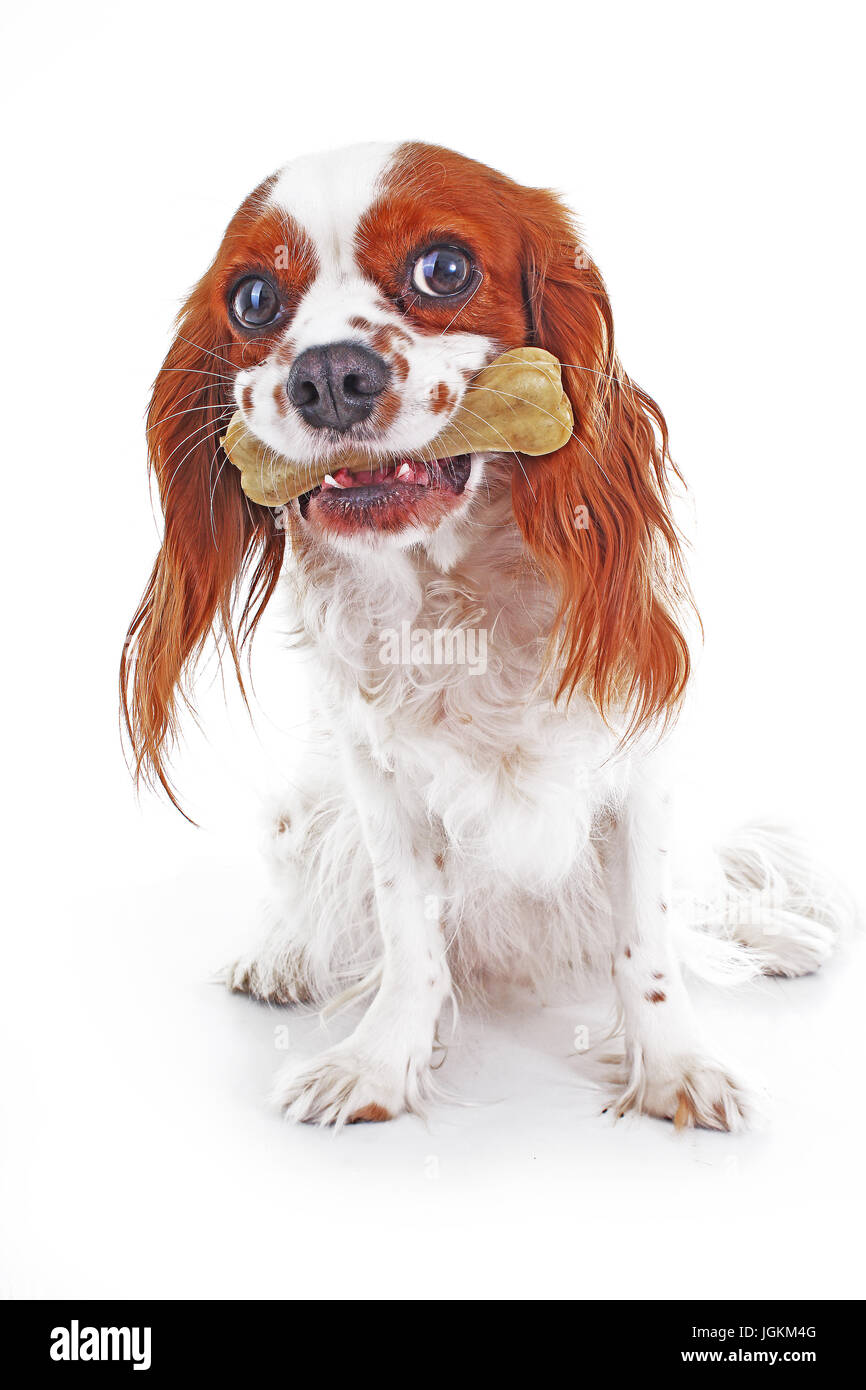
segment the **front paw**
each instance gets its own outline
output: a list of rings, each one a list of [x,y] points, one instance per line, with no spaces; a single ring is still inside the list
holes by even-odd
[[[643,1061],[634,1068],[631,1079],[613,1106],[618,1117],[630,1110],[673,1121],[675,1129],[703,1128],[729,1132],[739,1132],[747,1128],[754,1115],[754,1105],[746,1090],[719,1064],[703,1056],[674,1058],[662,1067],[649,1069]]]
[[[399,1066],[376,1059],[350,1047],[339,1045],[306,1063],[289,1065],[279,1074],[273,1092],[273,1100],[288,1118],[300,1122],[339,1127],[357,1122],[390,1120],[403,1111],[417,1109],[423,1091],[425,1072],[406,1064]]]
[[[314,998],[308,971],[305,967],[301,954],[289,955],[284,953],[277,959],[253,956],[243,957],[236,961],[223,972],[223,978],[229,991],[247,994],[260,1001],[278,1005],[285,1005],[311,1002]]]

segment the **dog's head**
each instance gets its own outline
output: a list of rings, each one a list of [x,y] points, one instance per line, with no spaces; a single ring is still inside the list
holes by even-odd
[[[224,632],[237,668],[238,647],[231,606],[242,586],[241,636],[253,630],[277,581],[286,537],[285,519],[247,500],[219,444],[230,416],[240,408],[251,433],[300,465],[336,461],[330,477],[290,505],[290,534],[347,552],[390,545],[435,547],[487,496],[482,484],[489,456],[466,454],[433,460],[427,447],[457,410],[471,377],[504,350],[532,343],[559,357],[575,420],[574,436],[562,449],[543,459],[508,457],[514,517],[560,604],[552,635],[560,694],[582,687],[603,708],[613,700],[627,705],[637,726],[670,711],[680,699],[688,671],[687,649],[674,615],[682,587],[679,546],[669,510],[666,424],[658,408],[621,370],[614,349],[611,311],[604,285],[566,209],[550,192],[522,187],[490,169],[444,149],[412,144],[397,147],[365,146],[294,162],[253,192],[231,221],[214,262],[190,295],[155,387],[147,426],[165,517],[164,543],[127,641],[122,674],[124,707],[139,769],[149,765],[165,783],[161,754],[174,728],[178,684],[213,630]],[[370,454],[370,470],[351,474],[338,466],[347,445]]]

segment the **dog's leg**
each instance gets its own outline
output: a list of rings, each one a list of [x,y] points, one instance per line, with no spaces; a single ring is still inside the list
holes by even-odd
[[[276,1005],[285,1005],[314,1002],[326,997],[330,975],[319,964],[314,934],[307,924],[301,875],[292,872],[294,866],[284,864],[279,882],[268,894],[259,911],[266,933],[257,945],[233,962],[222,974],[231,992],[248,994],[254,999]]]
[[[398,798],[392,777],[375,766],[366,754],[346,753],[346,776],[360,820],[364,845],[370,861],[383,950],[380,987],[364,1018],[348,1038],[307,1063],[286,1066],[277,1079],[274,1096],[290,1119],[327,1124],[389,1119],[404,1110],[418,1110],[427,1090],[437,1021],[451,987],[440,923],[440,882],[421,814],[413,823],[411,810]]]
[[[670,938],[670,884],[667,797],[647,779],[637,775],[618,816],[606,854],[609,892],[615,932],[613,974],[624,1023],[628,1079],[615,1105],[618,1116],[631,1109],[673,1120],[676,1126],[735,1130],[744,1127],[748,1108],[747,1096],[725,1069],[706,1055]]]
[[[315,805],[317,794],[312,788],[308,793],[298,789],[280,801],[279,809],[275,809],[261,847],[266,886],[257,914],[258,930],[265,934],[223,973],[228,989],[273,1004],[307,1003],[323,999],[333,992],[332,982],[335,941],[309,910],[310,893],[304,871],[305,864],[315,863],[329,848],[328,829],[334,830],[330,840],[346,843],[351,829],[337,811],[325,827],[321,816],[314,834],[310,827],[310,808]],[[328,788],[320,783],[317,799],[324,800]]]
[[[341,771],[319,757],[309,769],[296,769],[296,782],[275,801],[262,847],[266,886],[258,909],[258,929],[262,937],[224,973],[229,988],[273,1004],[326,1003],[349,988],[372,982],[381,954],[378,926],[372,901],[373,887],[361,824]]]

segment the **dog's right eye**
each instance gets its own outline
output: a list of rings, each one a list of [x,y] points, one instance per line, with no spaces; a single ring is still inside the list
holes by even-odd
[[[249,328],[263,327],[273,322],[279,316],[281,308],[279,297],[271,283],[259,276],[249,276],[238,283],[231,294],[230,301],[231,312],[240,325]]]

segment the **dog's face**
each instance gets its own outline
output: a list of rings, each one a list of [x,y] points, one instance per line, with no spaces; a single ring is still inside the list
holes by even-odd
[[[371,454],[371,469],[353,474],[335,464],[324,483],[304,495],[297,504],[302,525],[347,548],[386,540],[402,544],[421,542],[462,508],[481,481],[484,459],[468,454],[436,459],[425,450],[459,406],[468,381],[503,349],[525,343],[530,324],[523,270],[518,187],[456,155],[414,146],[398,148],[371,145],[293,162],[249,200],[229,228],[217,259],[213,280],[214,310],[223,315],[224,337],[241,368],[234,379],[234,396],[252,433],[276,451],[301,464],[334,460],[349,446]]]
[[[557,600],[549,642],[561,695],[580,688],[603,709],[614,700],[630,708],[635,727],[675,708],[685,686],[689,654],[675,614],[683,592],[677,534],[669,511],[667,433],[659,407],[624,374],[615,354],[610,306],[601,275],[581,245],[569,212],[551,192],[519,186],[504,175],[447,150],[413,144],[363,147],[297,161],[261,185],[234,214],[215,259],[184,305],[175,339],[155,384],[147,428],[165,516],[164,540],[150,582],[131,626],[121,671],[124,711],[139,770],[150,767],[164,783],[163,746],[175,731],[178,688],[211,633],[223,633],[239,671],[234,616],[249,636],[278,582],[288,533],[308,583],[359,549],[375,559],[380,546],[423,547],[444,573],[471,541],[476,515],[510,488],[513,516],[528,553]],[[440,459],[428,448],[459,408],[469,380],[501,351],[530,344],[559,358],[575,424],[569,443],[544,458],[466,454]],[[335,461],[331,476],[289,507],[289,525],[246,497],[220,443],[236,407],[255,436],[299,465]],[[370,454],[370,471],[350,474],[338,465],[346,446]]]

